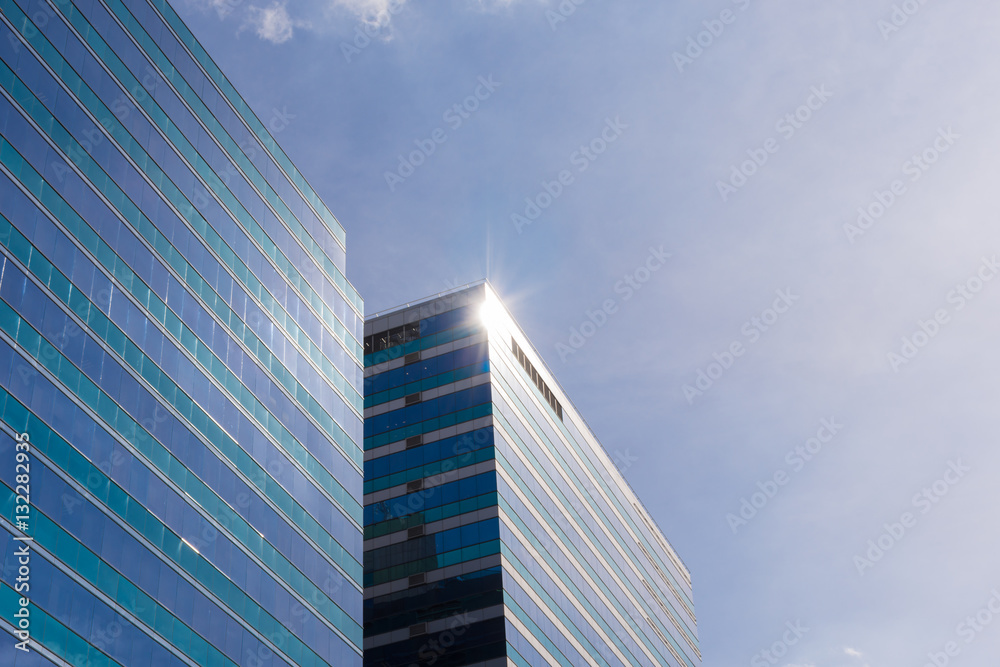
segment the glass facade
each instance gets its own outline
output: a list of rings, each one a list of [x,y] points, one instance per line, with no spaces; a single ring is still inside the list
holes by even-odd
[[[362,665],[363,302],[345,278],[345,231],[165,0],[0,0],[0,506],[0,654],[13,665]],[[30,544],[30,654],[14,648],[20,637],[15,623],[25,534]],[[24,438],[30,443],[30,472],[14,468]],[[19,510],[30,481],[30,513]]]
[[[690,575],[623,478],[619,467],[594,437],[488,284],[483,283],[371,318],[365,323],[364,631],[365,664],[371,667],[501,665],[700,666]]]

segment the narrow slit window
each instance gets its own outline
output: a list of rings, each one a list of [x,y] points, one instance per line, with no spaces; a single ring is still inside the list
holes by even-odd
[[[536,386],[544,399],[549,405],[561,422],[563,419],[562,406],[555,397],[555,395],[544,381],[541,375],[533,365],[527,358],[520,346],[512,338],[511,345],[512,352],[531,380]]]

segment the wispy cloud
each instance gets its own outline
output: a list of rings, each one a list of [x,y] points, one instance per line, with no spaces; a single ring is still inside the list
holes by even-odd
[[[218,15],[219,19],[224,20],[237,9],[242,4],[242,0],[196,0],[193,4],[203,11],[208,10],[212,10]]]
[[[850,647],[844,647],[844,653],[848,656],[862,663],[863,663],[863,667],[870,667],[868,662],[865,656],[862,652],[857,650]]]
[[[400,12],[408,4],[408,0],[332,0],[334,8],[348,11],[365,23],[378,28],[387,28],[391,23],[392,17]],[[468,5],[473,5],[481,11],[490,12],[504,8],[524,0],[468,0]]]
[[[247,5],[244,0],[192,0],[193,4],[203,11],[212,11],[223,21],[233,16],[238,23],[237,33],[250,29],[261,39],[276,44],[282,44],[293,38],[296,29],[314,30],[322,32],[336,32],[344,29],[343,15],[349,15],[353,22],[348,23],[348,32],[360,23],[369,37],[377,35],[386,42],[392,38],[392,22],[394,17],[410,5],[409,0],[334,0],[304,10],[309,19],[301,18],[302,10],[298,12],[300,18],[293,18],[287,8],[287,0],[274,0],[268,6]],[[485,13],[493,12],[525,0],[468,0],[469,5]]]
[[[307,29],[313,26],[312,21],[294,18],[289,14],[285,1],[273,0],[268,6],[246,5],[244,0],[195,0],[194,4],[204,11],[213,11],[223,22],[231,17],[238,24],[237,35],[249,29],[261,39],[276,44],[281,44],[291,39],[296,29]]]
[[[266,41],[276,44],[282,44],[293,37],[294,28],[298,27],[302,28],[309,26],[308,22],[293,20],[288,13],[285,4],[276,1],[266,7],[249,6],[244,26],[252,28],[257,36]]]
[[[333,7],[348,11],[367,24],[381,28],[388,26],[391,20],[392,15],[396,13],[406,4],[406,0],[333,0]]]

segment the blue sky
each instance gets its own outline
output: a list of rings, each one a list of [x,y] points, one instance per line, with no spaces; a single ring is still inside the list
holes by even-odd
[[[692,571],[705,665],[921,666],[952,643],[951,666],[993,665],[1000,652],[1000,617],[985,626],[967,624],[1000,588],[1000,524],[997,520],[1000,279],[993,279],[1000,250],[998,190],[1000,7],[994,3],[717,0],[707,3],[580,1],[545,0],[400,2],[365,0],[256,4],[259,0],[180,0],[179,11],[263,120],[279,110],[290,119],[277,138],[348,230],[348,272],[371,313],[488,276],[606,447],[635,459],[625,474]],[[877,561],[865,554],[880,540],[892,547]],[[609,303],[610,316],[587,316]],[[786,635],[787,622],[809,631]],[[763,656],[777,642],[780,659]]]

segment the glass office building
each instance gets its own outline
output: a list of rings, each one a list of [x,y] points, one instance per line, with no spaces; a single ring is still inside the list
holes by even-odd
[[[0,0],[0,499],[0,664],[146,667],[170,665],[339,667],[362,664],[362,301],[345,278],[345,231],[273,140],[274,120],[256,118],[165,0]],[[18,438],[30,444],[30,469],[15,469]],[[28,623],[17,616],[23,594],[30,596]],[[30,494],[30,512],[22,515],[16,496]],[[14,648],[28,634],[30,653]]]
[[[607,455],[488,284],[482,283],[369,318],[365,324],[364,638],[366,666],[608,666],[663,665],[696,667],[700,661],[689,573],[623,478],[619,468],[628,461]]]

